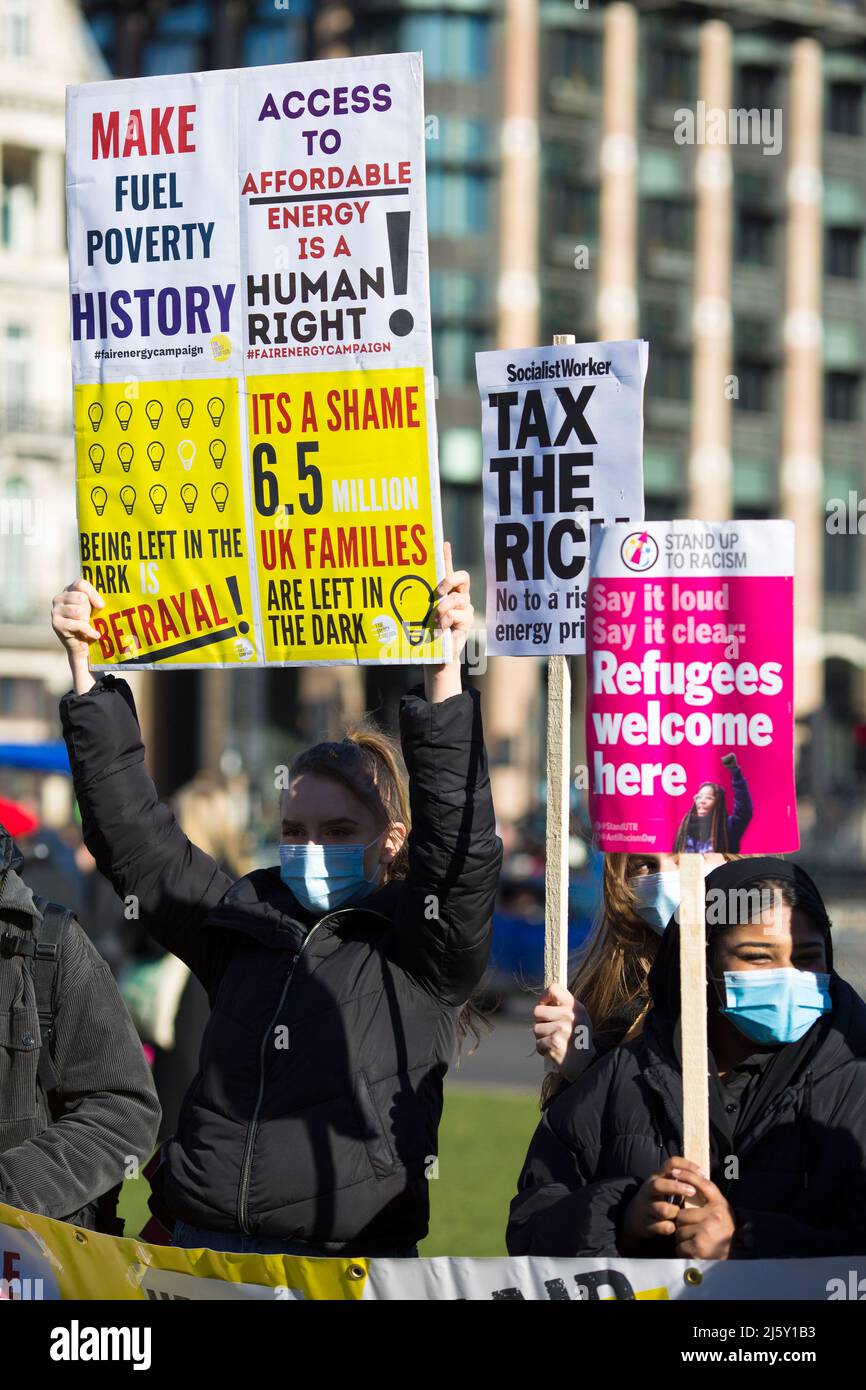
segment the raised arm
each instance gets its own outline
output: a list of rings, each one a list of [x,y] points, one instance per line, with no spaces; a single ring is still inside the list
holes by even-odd
[[[503,849],[496,832],[478,693],[461,687],[460,656],[473,619],[468,573],[451,569],[450,548],[446,546],[446,577],[439,586],[438,625],[453,634],[454,658],[449,664],[425,669],[425,695],[414,691],[401,702],[400,725],[404,757],[409,775],[412,828],[409,841],[409,869],[397,915],[393,953],[399,964],[446,1005],[459,1006],[468,999],[484,972],[490,945],[493,909]]]
[[[87,644],[95,632],[90,625],[90,608],[101,606],[102,600],[86,581],[79,581],[54,599],[52,626],[68,652],[75,688],[61,700],[60,713],[86,842],[100,869],[124,901],[130,897],[143,925],[161,944],[182,958],[209,989],[221,972],[226,942],[222,932],[201,929],[208,910],[222,899],[233,882],[211,858],[188,840],[170,809],[160,802],[144,762],[144,752],[132,694],[127,683],[108,674],[95,682],[87,666]]]
[[[731,770],[733,793],[733,808],[728,820],[728,836],[731,852],[738,851],[742,837],[753,816],[753,804],[745,777],[734,755],[730,754],[723,761]]]

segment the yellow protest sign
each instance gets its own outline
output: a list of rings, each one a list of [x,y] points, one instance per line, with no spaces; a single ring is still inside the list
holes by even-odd
[[[67,124],[69,237],[78,520],[82,573],[104,597],[90,660],[95,668],[442,661],[451,651],[432,623],[436,585],[444,574],[427,267],[421,55],[392,55],[92,84],[70,89]]]

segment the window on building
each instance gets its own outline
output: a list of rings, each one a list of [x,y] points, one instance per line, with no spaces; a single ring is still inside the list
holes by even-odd
[[[448,169],[442,170],[434,167],[428,171],[427,182],[428,224],[430,234],[434,236],[482,236],[488,229],[490,205],[489,177],[484,173],[464,173]]]
[[[643,207],[644,231],[644,244],[648,250],[655,252],[673,249],[683,251],[691,250],[693,242],[693,208],[690,203],[680,200],[654,198],[645,200]]]
[[[853,596],[859,592],[863,549],[861,535],[841,533],[826,535],[823,548],[824,589],[828,593],[837,596]]]
[[[649,51],[649,73],[648,96],[653,103],[663,102],[678,105],[693,102],[695,95],[695,59],[692,53],[671,44],[651,44]]]
[[[430,270],[431,311],[434,319],[486,317],[489,307],[489,281],[485,276],[468,272],[447,270],[439,267],[435,267]]]
[[[399,32],[399,46],[404,51],[422,50],[424,57],[425,76],[437,80],[468,80],[485,77],[489,70],[490,26],[488,16],[446,13],[442,14],[421,14],[408,16],[401,22]]]
[[[555,181],[548,184],[549,230],[554,237],[569,237],[581,242],[597,240],[599,211],[598,188]]]
[[[859,279],[861,271],[861,255],[862,233],[861,228],[841,227],[832,227],[827,230],[825,253],[825,272],[829,277],[844,279]]]
[[[772,349],[774,341],[774,325],[769,319],[748,315],[742,315],[738,313],[735,317],[734,326],[734,345],[736,354],[741,357],[761,356]]]
[[[11,324],[6,327],[2,348],[2,361],[0,365],[0,391],[3,416],[7,429],[20,429],[25,427],[29,403],[31,367],[29,333],[27,327]]]
[[[829,83],[826,105],[826,127],[830,133],[860,137],[863,133],[863,101],[864,87],[862,83],[846,81]]]
[[[482,120],[452,116],[436,117],[436,124],[427,125],[430,133],[425,142],[426,162],[428,167],[450,164],[462,169],[468,164],[487,166],[490,162],[493,146],[489,124]]]
[[[550,72],[552,77],[566,81],[574,87],[587,92],[598,92],[601,84],[601,38],[600,34],[584,32],[576,29],[555,29],[549,31]]]
[[[736,259],[747,264],[770,265],[773,261],[775,223],[773,218],[756,212],[738,209],[736,221]]]
[[[5,60],[12,62],[23,62],[29,59],[32,53],[32,38],[31,15],[34,0],[4,0],[0,17],[2,40],[2,55]]]
[[[28,484],[23,477],[13,476],[6,479],[0,498],[0,507],[4,516],[4,533],[0,550],[0,617],[8,622],[24,622],[30,615],[33,596],[31,590],[28,559],[35,549],[32,545],[25,548],[25,530],[22,520],[29,496]]]
[[[858,373],[839,371],[826,372],[824,386],[824,418],[831,422],[854,423],[861,419],[862,382]]]
[[[769,364],[741,359],[735,362],[735,373],[738,393],[734,402],[736,408],[743,411],[762,413],[768,413],[772,408],[773,368]]]
[[[685,503],[682,498],[672,493],[666,493],[647,491],[645,498],[645,509],[644,513],[646,521],[656,521],[669,520],[682,515]]]
[[[777,73],[775,69],[766,65],[746,64],[739,69],[736,82],[736,106],[741,109],[751,110],[756,109],[760,111],[773,109],[776,105],[777,81]]]
[[[650,355],[650,362],[648,374],[648,385],[651,397],[668,400],[689,401],[691,392],[691,355],[684,350],[663,345],[656,345]]]
[[[433,341],[434,370],[439,380],[440,388],[471,388],[475,381],[475,355],[487,346],[485,328],[470,325],[444,326],[438,329],[434,326]]]
[[[642,336],[652,343],[658,340],[670,339],[676,335],[677,328],[678,306],[674,301],[642,301],[640,307],[640,329]]]
[[[243,29],[242,62],[244,66],[255,66],[303,60],[306,56],[305,49],[306,40],[305,21],[311,14],[311,5],[305,0],[292,0],[289,6],[277,9],[272,0],[258,0],[252,21]]]
[[[0,218],[0,240],[5,249],[23,253],[32,250],[35,230],[37,165],[37,155],[35,151],[9,145],[2,148],[2,214]]]

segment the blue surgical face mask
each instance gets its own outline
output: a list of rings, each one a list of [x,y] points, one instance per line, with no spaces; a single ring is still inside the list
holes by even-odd
[[[364,857],[367,849],[381,839],[381,835],[374,838],[369,845],[354,844],[346,845],[280,845],[280,877],[302,906],[312,913],[325,913],[361,900],[373,890],[378,871],[371,880],[365,874]]]
[[[637,913],[654,931],[661,935],[678,908],[680,900],[680,877],[678,869],[659,873],[649,873],[634,877],[629,877],[627,881],[637,901]]]
[[[801,1039],[818,1018],[832,1009],[829,987],[829,974],[798,970],[791,967],[723,972],[728,1007],[720,1009],[744,1035],[760,1043],[792,1043]]]

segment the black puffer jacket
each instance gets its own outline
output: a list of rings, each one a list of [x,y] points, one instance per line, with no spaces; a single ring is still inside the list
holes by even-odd
[[[234,883],[187,839],[167,807],[159,803],[147,771],[131,694],[126,683],[107,674],[87,695],[63,697],[61,714],[88,846],[120,895],[137,894],[143,922],[158,941],[187,962],[209,993],[213,1011],[204,1038],[200,1069],[184,1104],[177,1134],[169,1147],[165,1192],[174,1217],[205,1228],[305,1241],[334,1253],[408,1248],[426,1233],[429,1207],[426,1172],[437,1147],[443,1080],[454,1046],[456,1017],[485,970],[501,850],[495,831],[477,693],[468,690],[436,705],[412,694],[401,702],[401,732],[413,806],[409,875],[368,896],[361,907],[335,911],[314,923],[303,913],[275,869],[259,870]]]
[[[766,1095],[734,1145],[740,1176],[725,1160],[732,1151],[726,1136],[711,1122],[711,1176],[733,1208],[745,1241],[731,1252],[736,1257],[772,1258],[861,1253],[866,1246],[866,1005],[843,979],[832,975],[833,1011],[814,1025],[813,1047],[801,1049],[799,1067]],[[656,1008],[649,1014],[642,1036],[610,1052],[551,1103],[533,1138],[512,1204],[506,1242],[511,1255],[615,1256],[624,1212],[642,1182],[682,1149],[682,1087],[676,1025]],[[674,1257],[673,1238],[646,1241],[645,1256]]]

